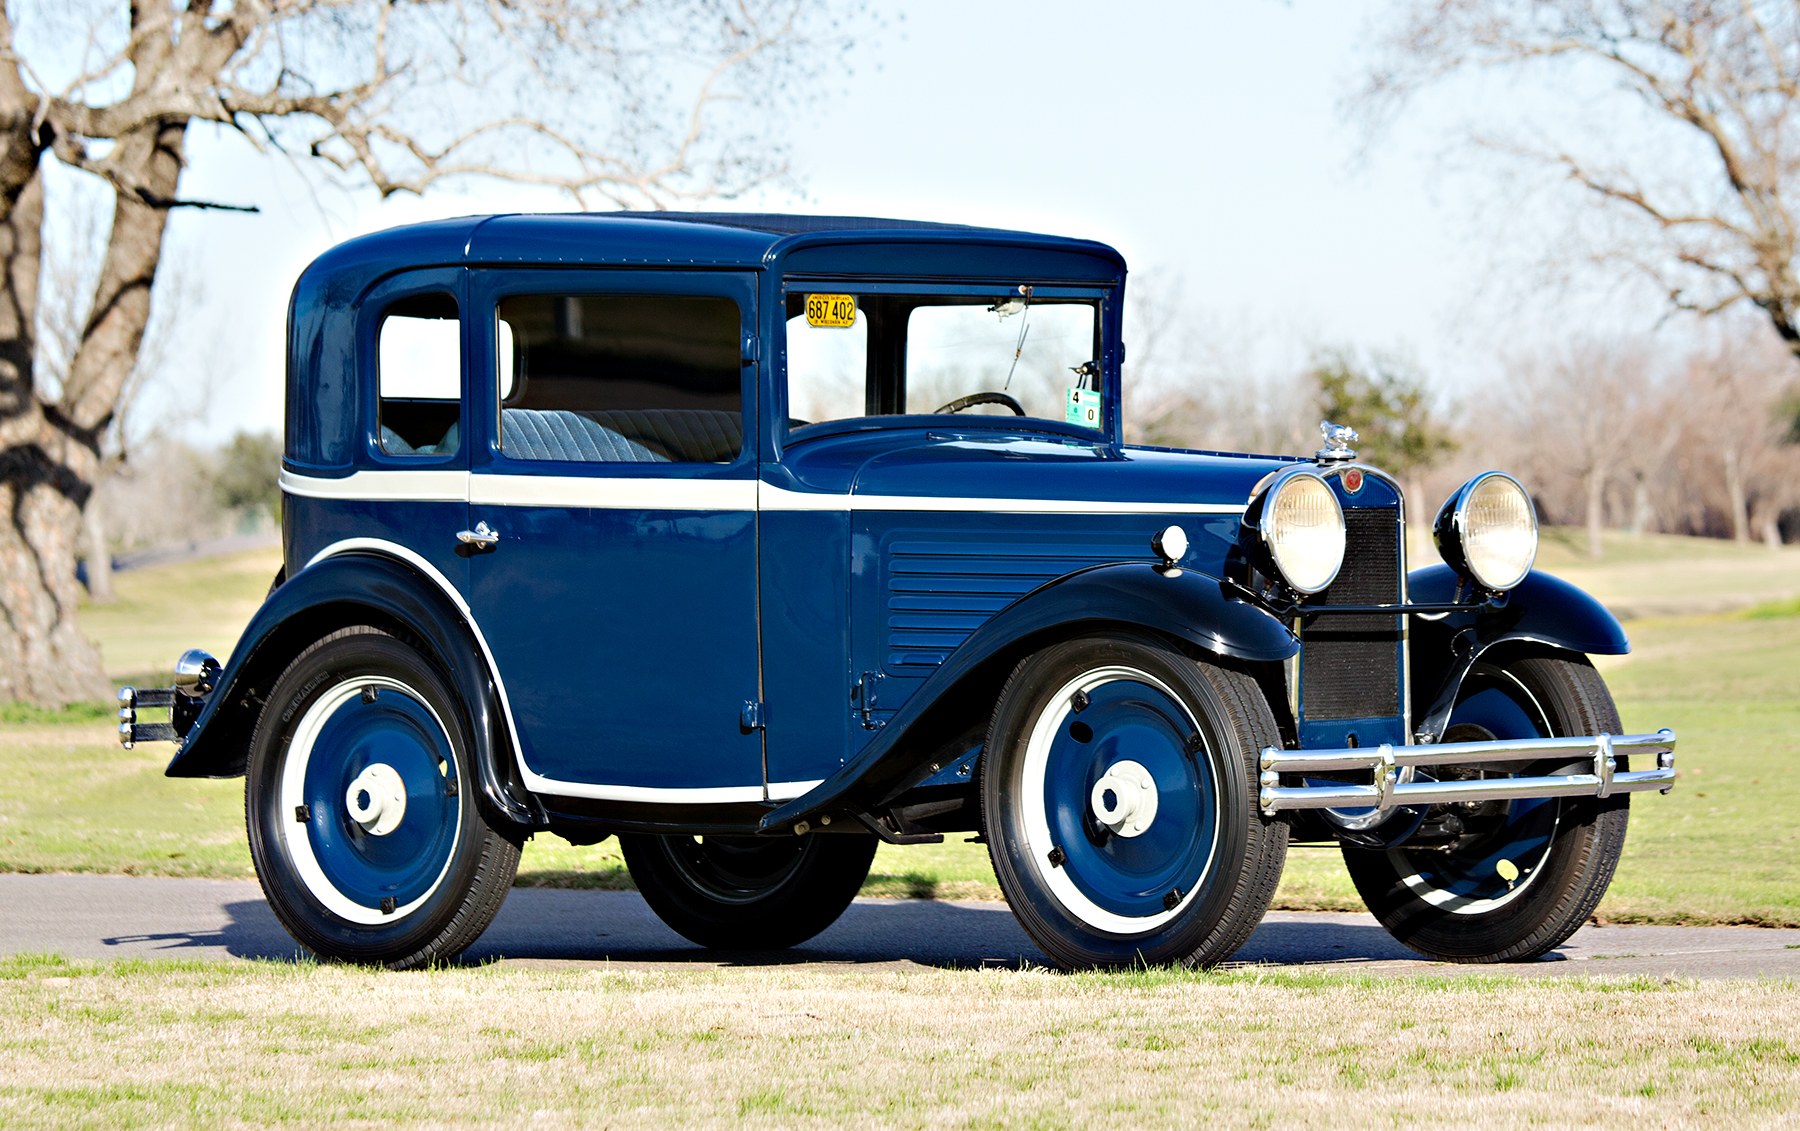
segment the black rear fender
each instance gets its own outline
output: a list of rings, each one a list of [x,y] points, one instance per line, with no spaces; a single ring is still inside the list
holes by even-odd
[[[172,777],[227,777],[243,775],[258,715],[276,680],[303,649],[340,628],[364,624],[391,632],[419,648],[434,661],[458,693],[468,713],[474,743],[475,768],[482,794],[496,817],[533,828],[543,823],[541,807],[518,780],[511,744],[493,680],[478,641],[453,599],[415,566],[383,554],[358,551],[337,555],[309,566],[275,588],[245,630],[185,742],[165,772]]]

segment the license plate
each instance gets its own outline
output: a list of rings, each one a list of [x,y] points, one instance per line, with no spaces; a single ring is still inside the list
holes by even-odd
[[[854,326],[856,313],[855,296],[846,294],[810,294],[806,301],[806,315],[808,324],[813,327],[826,328],[848,328]]]

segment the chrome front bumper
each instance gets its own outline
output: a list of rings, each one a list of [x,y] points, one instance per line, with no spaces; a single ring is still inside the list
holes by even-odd
[[[1656,790],[1667,793],[1675,783],[1675,732],[1665,728],[1653,734],[1583,736],[1421,745],[1291,751],[1269,746],[1261,754],[1260,804],[1265,815],[1295,809],[1388,808],[1489,800],[1571,796],[1606,797],[1616,793]],[[1567,761],[1584,758],[1592,767],[1582,772],[1553,775],[1416,780],[1414,769],[1471,768],[1509,762]],[[1336,774],[1363,771],[1373,775],[1370,785],[1332,781],[1283,786],[1281,775]],[[1656,755],[1656,768],[1622,772],[1616,768],[1615,756]]]

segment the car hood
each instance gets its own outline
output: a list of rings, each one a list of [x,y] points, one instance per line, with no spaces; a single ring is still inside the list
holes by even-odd
[[[784,463],[800,488],[850,493],[853,498],[914,498],[1092,503],[1146,511],[1167,506],[1172,512],[1205,504],[1241,508],[1260,479],[1290,462],[1276,457],[1230,455],[1152,448],[1115,448],[1051,436],[924,433],[908,443],[890,434],[856,437],[791,449]]]

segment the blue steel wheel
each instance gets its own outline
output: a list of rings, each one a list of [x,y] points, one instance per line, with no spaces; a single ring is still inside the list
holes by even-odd
[[[1344,856],[1351,878],[1373,913],[1398,940],[1430,957],[1459,962],[1521,961],[1540,956],[1566,940],[1590,916],[1610,883],[1627,833],[1629,794],[1605,798],[1547,798],[1459,803],[1428,813],[1426,823],[1449,816],[1461,831],[1448,840],[1377,849],[1344,846]],[[1617,712],[1601,678],[1582,657],[1538,655],[1517,658],[1505,664],[1478,664],[1465,678],[1444,741],[1474,741],[1621,732]],[[1498,765],[1478,776],[1535,775],[1579,768],[1554,764]]]
[[[246,782],[246,816],[253,859],[271,907],[297,940],[325,957],[406,967],[451,957],[475,940],[496,913],[516,870],[518,846],[487,825],[474,793],[465,715],[445,681],[415,649],[372,628],[358,627],[333,634],[302,653],[277,682],[257,726]]]
[[[1055,645],[1024,660],[1009,679],[991,722],[981,773],[983,824],[999,883],[1028,934],[1058,963],[1069,968],[1148,963],[1213,964],[1241,948],[1265,912],[1285,858],[1286,824],[1262,817],[1255,806],[1256,759],[1262,747],[1277,740],[1274,720],[1256,682],[1243,672],[1192,659],[1159,640],[1124,635],[1082,638]]]

